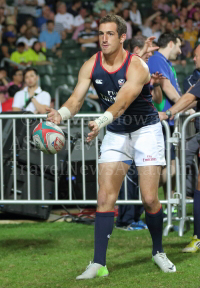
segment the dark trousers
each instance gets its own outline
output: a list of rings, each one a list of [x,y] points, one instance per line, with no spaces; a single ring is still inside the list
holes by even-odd
[[[118,211],[118,215],[116,223],[117,226],[125,226],[130,225],[133,221],[138,222],[142,213],[143,213],[144,209],[143,205],[119,205]],[[128,171],[127,176],[127,198],[130,200],[138,200],[139,198],[138,174],[137,169],[134,162],[133,162]],[[125,196],[124,181],[121,188],[118,199],[121,200],[125,200]]]

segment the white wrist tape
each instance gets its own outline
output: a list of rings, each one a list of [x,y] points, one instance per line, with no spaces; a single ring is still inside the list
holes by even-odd
[[[62,120],[67,120],[71,117],[71,113],[69,109],[67,107],[63,107],[58,110],[58,111],[62,118]]]
[[[100,129],[104,127],[113,122],[113,116],[111,112],[107,111],[103,114],[103,115],[98,118],[94,120],[97,124],[99,128]]]

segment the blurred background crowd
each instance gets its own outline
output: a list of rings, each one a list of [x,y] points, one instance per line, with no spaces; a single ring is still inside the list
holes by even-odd
[[[120,0],[116,1],[106,0],[81,0],[83,1],[75,0],[56,1],[50,0],[0,0],[0,40],[1,44],[0,53],[1,68],[0,71],[0,99],[1,105],[0,112],[6,109],[10,109],[8,103],[3,105],[17,90],[23,88],[23,68],[27,66],[36,66],[40,77],[39,83],[43,90],[48,91],[51,96],[52,102],[52,108],[56,92],[58,87],[65,84],[68,89],[61,89],[60,94],[60,105],[67,100],[76,83],[79,70],[81,66],[88,58],[99,50],[97,32],[100,18],[104,16],[108,13],[118,14],[124,18],[127,24],[127,36],[126,47],[128,47],[128,41],[137,35],[152,36],[156,36],[155,43],[163,32],[175,32],[182,40],[181,48],[182,52],[174,63],[180,85],[181,86],[184,78],[194,69],[192,60],[194,47],[200,42],[200,0],[139,0],[135,1],[129,0]],[[94,91],[91,86],[88,96],[93,100],[83,105],[81,112],[94,110],[94,106],[92,102],[97,98]],[[10,88],[10,93],[8,93],[9,88],[15,84],[15,90]],[[4,61],[5,58],[10,59],[9,63]]]

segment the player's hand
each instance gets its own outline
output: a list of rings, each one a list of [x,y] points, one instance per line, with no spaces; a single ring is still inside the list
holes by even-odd
[[[62,120],[61,116],[58,111],[52,108],[46,108],[46,110],[48,114],[46,121],[48,121],[52,122],[56,124],[60,124],[61,120]]]
[[[158,112],[160,120],[160,121],[164,120],[168,120],[168,117],[165,112]]]
[[[154,36],[152,36],[148,38],[147,39],[145,42],[145,44],[141,51],[140,50],[139,56],[141,57],[145,54],[147,53],[154,52],[154,51],[159,49],[159,47],[157,46],[153,46],[153,41],[157,38]]]
[[[88,137],[86,139],[87,142],[89,142],[95,138],[99,133],[99,128],[96,122],[94,121],[90,121],[88,124],[88,126],[90,130],[89,134],[88,132]]]
[[[151,75],[151,81],[150,79],[151,85],[157,84],[161,84],[162,80],[167,78],[163,76],[162,73],[157,72],[152,74]]]

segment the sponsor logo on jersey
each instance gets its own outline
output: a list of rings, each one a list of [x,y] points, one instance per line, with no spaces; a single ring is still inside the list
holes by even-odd
[[[120,87],[125,83],[125,79],[120,79],[119,78],[118,83]]]
[[[97,84],[103,84],[103,80],[100,79],[96,79],[95,82]]]

